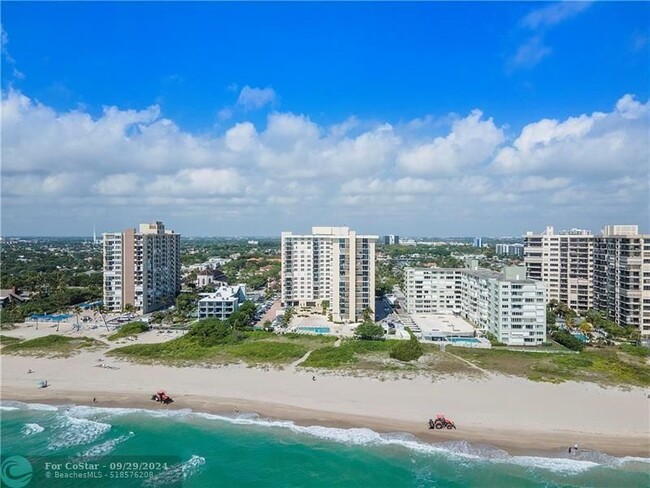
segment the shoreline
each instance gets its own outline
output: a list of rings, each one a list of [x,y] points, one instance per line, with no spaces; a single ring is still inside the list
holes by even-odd
[[[650,459],[650,442],[646,435],[631,436],[627,435],[607,435],[574,431],[562,431],[550,432],[515,429],[491,429],[459,426],[457,430],[429,430],[425,420],[421,423],[360,415],[343,415],[339,412],[311,409],[289,405],[237,398],[225,398],[195,395],[184,395],[175,399],[172,405],[162,405],[146,399],[145,394],[137,395],[131,392],[111,392],[111,399],[100,398],[96,404],[85,393],[78,391],[48,391],[14,391],[10,393],[3,388],[1,394],[2,401],[17,401],[27,403],[39,403],[51,405],[71,405],[104,408],[129,408],[156,411],[170,411],[188,409],[195,413],[204,413],[236,418],[238,414],[253,413],[259,415],[262,419],[288,421],[304,427],[317,426],[345,429],[364,428],[383,434],[392,433],[405,433],[413,435],[418,441],[429,444],[464,441],[474,445],[484,445],[503,450],[514,456],[537,456],[551,458],[567,458],[567,449],[579,439],[579,444],[583,451],[596,451],[619,457],[631,456]]]
[[[650,399],[648,388],[630,388],[603,387],[593,383],[568,382],[556,384],[535,382],[519,377],[491,374],[473,376],[422,374],[413,376],[384,378],[371,375],[355,375],[331,370],[305,369],[292,364],[280,368],[252,367],[236,364],[205,367],[198,365],[180,367],[160,364],[141,364],[106,356],[108,349],[83,352],[64,358],[0,354],[0,398],[31,402],[145,409],[184,409],[233,417],[239,412],[253,412],[264,418],[292,421],[298,425],[343,428],[367,428],[379,433],[409,433],[424,443],[461,442],[494,446],[510,453],[566,457],[569,446],[576,444],[585,449],[614,455],[650,458]],[[437,414],[444,414],[455,422],[457,430],[428,430],[428,420]],[[162,406],[149,399],[161,387],[175,400],[171,406]],[[159,342],[168,338],[152,334],[139,338],[139,342]],[[44,389],[37,388],[39,381],[47,380],[50,386]],[[47,333],[22,330],[36,336]]]

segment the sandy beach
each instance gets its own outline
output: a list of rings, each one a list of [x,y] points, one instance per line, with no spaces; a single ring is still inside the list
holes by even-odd
[[[575,443],[586,449],[602,451],[613,455],[650,457],[650,400],[647,392],[640,388],[618,389],[583,383],[546,384],[513,377],[490,375],[477,379],[449,377],[433,380],[427,377],[387,380],[308,371],[290,365],[282,370],[270,368],[253,368],[237,365],[212,368],[155,366],[129,363],[105,357],[106,349],[61,359],[1,355],[1,396],[3,400],[17,400],[42,403],[92,405],[95,397],[98,406],[177,409],[186,408],[208,413],[235,414],[239,412],[254,412],[266,417],[291,420],[302,425],[318,425],[342,427],[366,427],[379,432],[408,432],[427,442],[462,440],[493,445],[514,454],[561,453]],[[441,412],[456,421],[456,431],[429,431],[426,420]],[[160,387],[166,389],[175,401],[171,406],[162,406],[150,400],[151,394]],[[159,334],[150,332],[138,342],[162,340]],[[47,379],[51,387],[38,390],[37,381]],[[6,334],[18,336],[35,333],[22,329]],[[100,360],[119,369],[96,367]]]

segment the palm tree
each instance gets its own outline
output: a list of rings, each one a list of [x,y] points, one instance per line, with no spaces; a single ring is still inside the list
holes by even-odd
[[[593,337],[592,330],[593,332],[593,325],[587,321],[583,321],[579,326],[580,331],[588,338],[591,340]]]
[[[123,311],[127,313],[136,313],[137,309],[136,308],[133,304],[129,303],[128,303],[123,307]]]
[[[97,307],[97,311],[102,319],[107,331],[109,331],[109,330],[105,317],[105,315],[108,311],[106,307],[102,304]]]
[[[79,306],[78,305],[74,307],[73,311],[76,317],[77,332],[78,331],[80,330],[79,317],[83,312],[83,309]]]
[[[363,313],[362,318],[363,316],[363,322],[374,322],[373,312],[371,308],[368,306],[363,309]]]

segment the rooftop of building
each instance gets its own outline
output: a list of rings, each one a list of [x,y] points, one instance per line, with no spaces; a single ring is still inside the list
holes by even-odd
[[[353,233],[356,238],[362,238],[378,240],[380,236],[376,235],[362,235],[357,233],[346,226],[339,227],[325,226],[319,226],[315,227],[312,227],[312,234],[294,234],[290,231],[285,231],[281,233],[281,237],[295,237],[299,238],[306,237],[348,237]]]
[[[411,270],[432,271],[446,273],[463,273],[480,278],[487,279],[495,279],[501,281],[515,281],[525,283],[533,283],[536,281],[526,278],[526,268],[523,266],[510,266],[504,268],[503,272],[499,272],[483,268],[434,268],[412,267],[406,268],[407,272],[410,268]]]
[[[218,289],[211,293],[204,293],[200,294],[201,298],[198,302],[205,301],[211,301],[217,299],[227,299],[235,297],[240,291],[245,294],[245,284],[238,284],[240,285],[226,286],[222,286],[218,288]]]
[[[452,314],[414,314],[409,316],[413,321],[421,330],[424,337],[429,337],[434,336],[438,337],[445,336],[473,336],[475,329],[472,325],[460,317]]]

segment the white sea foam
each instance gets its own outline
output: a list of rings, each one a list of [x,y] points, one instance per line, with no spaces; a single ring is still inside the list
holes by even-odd
[[[192,455],[188,461],[172,466],[144,482],[142,486],[161,486],[183,482],[193,475],[198,472],[205,463],[205,458],[197,455]]]
[[[51,411],[58,411],[58,407],[51,405],[35,403],[28,403],[17,401],[7,400],[9,401],[3,401],[0,405],[0,410],[28,410]]]
[[[104,442],[95,446],[93,446],[79,454],[77,457],[79,459],[86,459],[99,458],[104,456],[111,452],[120,444],[130,439],[136,435],[132,432],[129,432],[129,434],[123,435],[114,439],[111,439]]]
[[[55,425],[55,433],[50,439],[48,448],[51,450],[57,450],[87,444],[93,442],[111,429],[111,425],[105,423],[84,419],[76,418],[69,416],[63,416]]]
[[[19,408],[10,406],[6,406],[2,405],[1,407],[0,405],[0,411],[14,411],[19,410]]]
[[[58,407],[51,405],[35,403],[26,403],[26,407],[28,410],[47,411],[58,411]]]
[[[582,472],[598,466],[606,466],[617,467],[623,464],[650,463],[650,458],[618,458],[601,453],[584,451],[577,457],[512,456],[505,451],[491,446],[471,444],[463,441],[432,444],[425,443],[410,434],[404,433],[383,434],[366,428],[355,428],[347,429],[319,426],[300,426],[291,421],[264,419],[255,414],[242,414],[232,417],[221,415],[193,412],[189,409],[175,410],[158,410],[88,407],[72,407],[69,413],[75,417],[108,419],[114,416],[133,414],[145,415],[158,418],[163,417],[175,419],[201,418],[226,422],[233,424],[286,429],[292,432],[325,440],[352,445],[367,446],[396,446],[423,454],[452,456],[456,458],[517,465],[543,469],[568,474]]]
[[[107,419],[119,416],[143,414],[152,417],[160,418],[165,417],[165,418],[186,417],[192,413],[192,409],[164,410],[151,410],[135,408],[114,408],[87,406],[71,406],[68,411],[68,415],[77,418],[102,418]]]
[[[322,439],[353,445],[380,446],[399,446],[423,454],[435,454],[450,455],[461,458],[511,464],[544,469],[568,474],[581,472],[600,465],[599,463],[585,460],[549,457],[525,456],[511,456],[505,451],[488,446],[478,448],[466,442],[437,444],[428,444],[420,441],[410,434],[382,434],[366,428],[358,428],[346,429],[318,426],[301,426],[289,421],[270,420],[258,418],[228,417],[210,414],[194,414],[207,419],[221,420],[240,425],[256,425],[270,427],[286,428],[296,433],[308,435]]]
[[[26,423],[21,430],[21,433],[26,436],[35,434],[45,431],[44,427],[43,427],[36,423]]]

